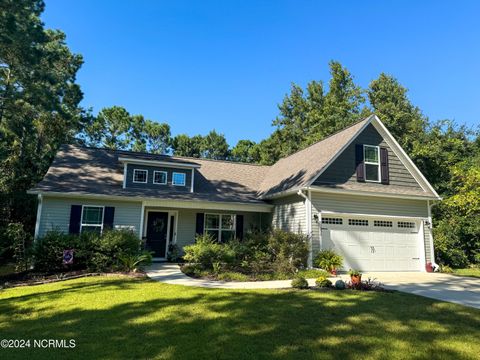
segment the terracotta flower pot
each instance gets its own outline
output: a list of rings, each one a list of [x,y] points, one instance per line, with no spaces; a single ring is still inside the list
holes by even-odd
[[[336,276],[337,274],[337,270],[335,269],[331,269],[330,272],[332,275]]]
[[[357,285],[361,283],[361,275],[357,276],[353,275],[351,277],[351,281],[353,285]]]

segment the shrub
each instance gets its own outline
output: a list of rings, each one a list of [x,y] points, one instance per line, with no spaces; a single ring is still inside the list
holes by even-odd
[[[291,285],[293,288],[302,289],[308,289],[309,286],[307,281],[305,278],[301,277],[296,277],[291,281]]]
[[[119,258],[122,270],[131,272],[131,270],[135,272],[145,266],[151,265],[153,257],[152,256],[153,252],[144,251],[139,254],[121,254],[117,257]]]
[[[35,270],[43,272],[52,272],[70,269],[83,269],[88,268],[94,271],[103,271],[114,270],[121,267],[120,257],[132,256],[137,256],[140,252],[140,241],[136,235],[130,230],[122,230],[108,231],[101,235],[91,232],[86,232],[79,235],[73,235],[65,234],[57,230],[54,230],[47,233],[36,241],[33,248],[34,262]],[[63,264],[63,250],[74,249],[74,257],[73,264],[67,266]]]
[[[234,252],[228,244],[221,244],[215,241],[210,235],[206,234],[197,236],[195,244],[184,247],[184,260],[190,263],[199,264],[202,269],[213,269],[213,263],[230,263],[234,260],[235,256]]]
[[[343,258],[334,251],[329,249],[325,249],[317,253],[314,260],[314,264],[319,267],[327,271],[332,271],[342,266],[343,262]]]
[[[344,290],[346,287],[346,285],[344,281],[342,280],[337,280],[335,283],[335,288],[339,290]]]
[[[77,250],[80,244],[78,237],[66,234],[63,233],[57,230],[53,230],[46,233],[43,237],[36,240],[33,247],[34,265],[35,270],[48,273],[65,269],[65,265],[63,263],[63,251],[69,249],[74,249],[74,267],[79,268],[85,267],[82,257],[77,258]]]
[[[120,257],[136,256],[139,254],[141,247],[141,242],[138,237],[133,231],[124,229],[122,230],[113,230],[104,232],[100,237],[96,236],[93,238],[97,241],[94,242],[95,247],[93,255],[88,264],[89,269],[96,271],[101,271],[116,270],[121,268],[120,263]]]
[[[169,244],[168,248],[167,257],[167,261],[172,262],[178,262],[180,259],[180,252],[178,246],[175,244]]]
[[[298,269],[306,266],[308,257],[308,238],[306,235],[293,233],[280,230],[274,230],[268,238],[268,248],[274,258],[272,266],[274,271],[282,273],[294,273]]]
[[[332,286],[332,282],[327,278],[322,276],[318,278],[317,277],[316,282],[315,280],[316,286],[323,288],[331,287]]]

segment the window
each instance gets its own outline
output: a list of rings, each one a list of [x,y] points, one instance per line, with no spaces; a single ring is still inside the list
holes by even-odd
[[[209,234],[216,240],[220,242],[227,242],[230,240],[234,239],[236,235],[235,230],[236,216],[231,214],[205,214],[205,234]]]
[[[348,219],[348,224],[354,226],[368,226],[369,224],[368,220],[358,219]]]
[[[341,225],[343,224],[343,219],[339,218],[336,218],[322,217],[322,223],[326,224],[330,224]]]
[[[153,178],[153,183],[156,184],[166,185],[167,183],[167,172],[165,171],[154,171]]]
[[[185,173],[180,173],[174,172],[172,176],[172,184],[176,186],[185,186],[186,181],[186,177]]]
[[[81,226],[80,233],[85,231],[92,232],[101,233],[103,229],[103,219],[104,207],[100,206],[83,206],[82,209]]]
[[[147,183],[148,172],[147,170],[139,169],[134,169],[133,176],[133,182],[136,183]]]
[[[406,228],[415,229],[415,224],[414,222],[398,221],[397,226],[398,224],[398,228]]]
[[[393,223],[394,222],[390,221],[374,220],[374,227],[393,227]]]
[[[379,147],[377,146],[364,145],[364,155],[365,177],[366,181],[376,182],[380,182],[380,170],[379,151]]]

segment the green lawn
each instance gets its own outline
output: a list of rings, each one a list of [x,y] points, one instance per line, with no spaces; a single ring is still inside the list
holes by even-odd
[[[476,277],[480,278],[480,268],[467,268],[463,269],[454,269],[454,275],[466,276],[471,277]]]
[[[33,359],[40,358],[131,359],[154,358],[177,359],[254,359],[258,358],[299,359],[380,359],[429,358],[475,359],[480,353],[480,311],[456,305],[400,293],[337,291],[320,292],[310,291],[280,290],[244,291],[192,288],[161,284],[149,280],[114,277],[93,277],[51,284],[4,290],[0,292],[0,339],[76,339],[75,349],[47,349],[0,350],[0,359],[23,358]]]

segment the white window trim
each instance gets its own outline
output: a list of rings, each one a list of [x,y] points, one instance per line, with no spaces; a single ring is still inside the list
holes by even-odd
[[[148,170],[144,169],[134,169],[133,172],[133,177],[132,182],[135,183],[147,183],[148,181]],[[146,174],[145,181],[136,181],[135,179],[135,175],[137,171],[146,172]]]
[[[380,148],[379,146],[369,145],[363,145],[364,165],[365,182],[381,183],[381,175],[380,156]],[[366,165],[377,165],[378,167],[378,180],[368,180],[367,178]],[[374,148],[376,148],[377,152],[377,155],[378,163],[366,161],[366,155],[365,157],[366,149],[367,147]]]
[[[222,231],[229,231],[234,233],[234,240],[236,237],[236,219],[237,215],[235,214],[227,213],[223,214],[217,213],[205,213],[204,216],[204,235],[207,234],[207,231],[216,231],[218,232],[218,236],[217,240],[218,242],[222,242],[221,235]],[[207,225],[206,219],[207,215],[210,215],[219,216],[219,227],[217,228],[207,228],[206,223]],[[222,229],[222,217],[224,216],[234,216],[233,229],[234,230]]]
[[[153,184],[162,185],[167,185],[168,181],[168,172],[166,171],[162,171],[154,170],[153,173]],[[156,182],[155,179],[156,173],[161,173],[165,174],[165,182]]]
[[[100,234],[102,234],[103,233],[104,221],[105,206],[95,205],[90,205],[86,204],[88,205],[82,205],[81,215],[80,226],[80,234],[82,233],[83,229],[84,226],[91,227],[100,227]],[[102,208],[102,220],[101,224],[83,224],[83,218],[84,208],[86,207],[91,207]]]
[[[182,172],[173,172],[172,175],[172,185],[177,186],[186,186],[186,173]],[[175,182],[175,175],[182,175],[184,176],[184,180],[182,184],[176,183]]]

